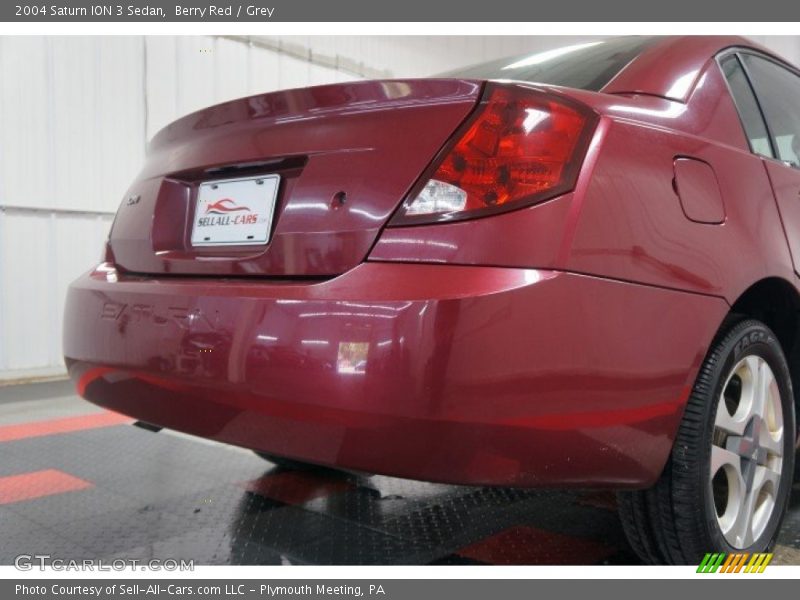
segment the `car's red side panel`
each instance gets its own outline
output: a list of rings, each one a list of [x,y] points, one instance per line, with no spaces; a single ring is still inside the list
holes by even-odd
[[[561,269],[722,297],[732,304],[750,285],[766,277],[779,277],[795,283],[789,249],[763,160],[750,152],[734,107],[717,64],[708,58],[687,104],[659,98],[625,98],[587,92],[558,90],[590,105],[603,116],[574,192],[541,204],[484,220],[423,227],[386,229],[371,253],[373,259],[423,262],[433,257],[439,262]],[[699,223],[690,219],[683,210],[673,179],[675,158],[696,158],[714,170],[727,216],[722,224]]]
[[[617,122],[611,128],[582,205],[566,269],[726,297],[732,302],[753,283],[766,276],[781,275],[791,279],[791,261],[767,175],[760,159],[748,153],[662,130]],[[728,218],[722,225],[701,224],[688,220],[673,185],[673,158],[680,156],[699,158],[716,170]]]

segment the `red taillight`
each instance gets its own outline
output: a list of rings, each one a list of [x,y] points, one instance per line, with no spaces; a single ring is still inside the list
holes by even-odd
[[[414,189],[390,224],[397,225],[455,220],[504,211],[541,201],[573,189],[597,116],[587,108],[560,96],[514,84],[491,84],[477,112],[458,133],[454,144],[448,147]]]

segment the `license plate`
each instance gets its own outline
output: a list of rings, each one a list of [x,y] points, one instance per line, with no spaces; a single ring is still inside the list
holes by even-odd
[[[268,243],[270,234],[280,178],[277,174],[258,177],[211,181],[200,184],[196,201],[191,241],[193,246],[262,245]]]

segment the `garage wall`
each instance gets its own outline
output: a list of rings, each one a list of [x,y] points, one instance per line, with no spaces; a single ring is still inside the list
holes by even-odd
[[[61,354],[62,305],[68,283],[97,262],[118,201],[142,162],[146,141],[162,126],[179,116],[214,103],[249,94],[279,89],[364,78],[421,76],[506,55],[566,45],[588,39],[568,36],[415,37],[391,36],[181,37],[159,36],[75,37],[0,37],[0,285],[0,383],[63,373]],[[795,61],[800,63],[800,38],[762,38],[758,39]]]

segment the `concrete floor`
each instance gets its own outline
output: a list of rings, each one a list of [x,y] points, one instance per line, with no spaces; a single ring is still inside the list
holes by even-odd
[[[199,564],[637,564],[623,537],[612,493],[543,491],[439,485],[385,477],[345,475],[329,471],[303,472],[282,470],[247,451],[170,432],[152,433],[132,426],[129,419],[99,409],[75,396],[67,381],[0,388],[0,564],[10,564],[18,554],[44,553],[60,559],[162,558],[193,559]],[[800,564],[800,489],[797,485],[773,564]]]

